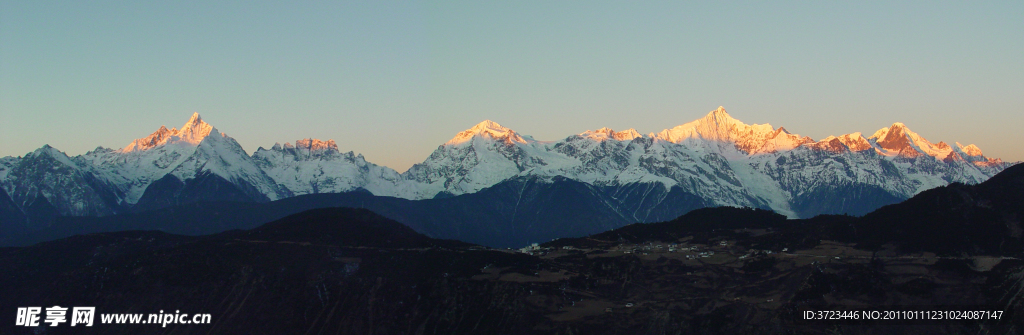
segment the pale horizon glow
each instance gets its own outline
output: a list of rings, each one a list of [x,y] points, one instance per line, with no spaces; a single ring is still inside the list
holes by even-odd
[[[665,3],[567,2],[465,3],[385,2],[304,4],[265,2],[230,4],[24,2],[0,1],[0,156],[21,156],[47,144],[74,157],[100,146],[119,150],[161,127],[181,127],[195,111],[207,122],[238,141],[247,152],[305,138],[334,139],[340,150],[361,153],[371,162],[403,171],[461,132],[487,119],[536,140],[551,141],[605,127],[618,131],[634,128],[641,134],[656,133],[700,118],[720,105],[744,124],[769,124],[815,140],[857,132],[869,135],[898,121],[932,142],[976,144],[986,156],[1011,161],[1024,161],[1024,41],[1024,2],[776,3]]]

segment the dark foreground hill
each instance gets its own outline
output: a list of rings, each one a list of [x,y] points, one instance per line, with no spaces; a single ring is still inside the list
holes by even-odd
[[[863,217],[858,222],[856,236],[868,245],[876,247],[890,241],[900,241],[905,249],[924,250],[941,250],[951,253],[974,254],[1021,254],[1024,249],[1024,190],[1024,164],[1018,164],[1007,169],[987,181],[977,185],[954,184],[926,191],[904,202],[884,207]]]
[[[865,217],[823,216],[807,220],[789,220],[765,210],[734,208],[699,209],[669,222],[633,225],[583,238],[563,239],[519,251],[493,250],[460,242],[432,239],[364,209],[319,209],[292,215],[250,230],[236,230],[200,237],[136,231],[82,235],[26,247],[0,249],[0,313],[9,316],[0,333],[21,334],[704,334],[1019,334],[1024,332],[1024,278],[1019,229],[1022,168],[1017,167],[978,186],[956,185],[927,192],[905,203],[891,206]],[[95,306],[98,313],[157,313],[161,310],[211,314],[210,324],[98,324],[91,328],[23,328],[12,324],[18,306]],[[808,311],[865,311],[939,312],[972,320],[864,320],[836,314],[841,319],[805,321]],[[961,234],[940,237],[935,230]],[[937,213],[923,219],[914,213]]]
[[[448,333],[521,331],[541,317],[513,303],[528,294],[525,287],[512,283],[468,280],[484,267],[512,267],[521,272],[534,271],[542,261],[524,254],[480,250],[461,242],[431,239],[369,211],[353,209],[321,209],[294,215],[249,231],[232,231],[205,237],[176,236],[157,232],[121,232],[84,235],[22,248],[7,248],[0,253],[0,311],[11,317],[3,323],[2,334],[153,333],[224,334],[382,333]],[[12,327],[17,306],[95,306],[98,313],[157,313],[161,310],[211,314],[213,322],[207,325],[96,325],[92,328],[70,327],[66,323],[49,329]]]

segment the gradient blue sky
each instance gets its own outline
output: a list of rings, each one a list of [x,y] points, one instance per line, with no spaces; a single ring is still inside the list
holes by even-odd
[[[745,123],[769,123],[815,139],[859,131],[867,135],[898,120],[931,141],[975,143],[990,157],[1024,161],[1024,1],[983,2],[835,2],[614,2],[580,1],[427,3],[417,2],[197,2],[193,3],[0,1],[0,156],[22,155],[47,143],[74,156],[99,146],[119,148],[161,126],[179,127],[195,112],[250,150],[307,137],[336,140],[341,149],[364,154],[370,161],[403,171],[460,131],[488,118],[543,141],[602,127],[655,132],[699,118],[720,105]]]

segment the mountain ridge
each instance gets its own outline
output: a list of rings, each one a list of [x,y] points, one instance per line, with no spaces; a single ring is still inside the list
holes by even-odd
[[[714,205],[767,208],[794,218],[825,214],[841,214],[854,207],[856,215],[925,190],[955,182],[971,184],[982,182],[1010,164],[984,156],[976,145],[932,143],[898,122],[865,138],[860,132],[830,137],[817,141],[768,124],[748,125],[730,116],[723,106],[696,120],[644,136],[632,129],[618,132],[605,128],[569,136],[558,141],[538,141],[488,119],[456,135],[421,162],[403,173],[371,163],[352,151],[343,154],[334,140],[304,139],[247,154],[235,140],[204,121],[196,112],[180,129],[163,127],[119,150],[100,148],[72,158],[47,145],[23,157],[0,157],[0,185],[22,211],[41,197],[57,209],[57,215],[108,215],[142,209],[137,204],[149,192],[148,204],[172,204],[207,197],[181,195],[183,189],[220,189],[231,199],[269,201],[305,194],[350,192],[364,189],[375,195],[412,199],[424,199],[474,193],[514,178],[529,178],[546,183],[562,177],[599,188],[650,189],[646,184],[661,184],[665,190],[677,187]],[[840,204],[814,198],[820,194],[833,194]],[[153,184],[171,174],[185,186],[169,182]],[[209,176],[202,187],[196,185],[198,176]],[[156,193],[172,199],[153,199]],[[846,199],[859,204],[845,205]]]

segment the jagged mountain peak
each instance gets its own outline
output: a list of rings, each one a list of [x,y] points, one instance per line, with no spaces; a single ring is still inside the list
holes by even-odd
[[[275,143],[271,150],[279,151],[289,149],[297,149],[312,152],[324,152],[329,151],[340,152],[340,151],[335,141],[331,139],[324,141],[312,138],[302,139],[296,140],[294,145],[286,141],[283,145],[279,143]],[[266,149],[260,148],[260,149],[264,150]]]
[[[916,157],[922,155],[927,155],[941,159],[955,159],[955,157],[951,157],[952,148],[943,142],[934,144],[914,132],[902,122],[896,122],[889,127],[880,129],[873,134],[869,139],[874,141],[879,148],[884,149],[881,153],[892,155],[894,154],[906,157]]]
[[[880,129],[873,134],[869,139],[873,139],[877,142],[890,141],[895,141],[905,134],[909,133],[913,133],[904,123],[900,122],[894,122],[891,126]]]
[[[996,158],[988,158],[984,156],[980,148],[973,144],[967,145],[965,146],[958,142],[954,142],[958,148],[954,149],[950,148],[950,152],[955,152],[959,151],[959,157],[964,160],[970,162],[975,165],[983,167],[999,166],[1004,164],[1003,160]]]
[[[819,141],[808,145],[813,148],[819,150],[827,151],[833,153],[841,153],[846,152],[850,150],[846,144],[841,140],[837,137],[833,136],[829,136]]]
[[[43,146],[35,150],[24,158],[27,158],[45,156],[56,160],[64,164],[72,167],[76,167],[76,166],[65,153],[53,147],[48,144],[44,144]]]
[[[828,151],[834,153],[841,153],[849,151],[856,152],[871,149],[872,147],[869,141],[859,132],[849,134],[845,134],[840,136],[828,136],[820,141],[807,144],[811,147],[816,149]]]
[[[850,134],[845,134],[838,137],[838,139],[852,151],[861,151],[871,149],[871,145],[867,139],[859,132],[855,132]]]
[[[193,146],[197,145],[214,130],[214,127],[202,120],[201,116],[196,112],[191,117],[180,129],[174,128],[168,129],[163,125],[155,132],[144,138],[137,139],[121,150],[121,152],[129,152],[142,151],[170,143],[179,143]]]
[[[748,125],[730,116],[723,107],[719,108],[710,112],[702,118],[665,130],[657,134],[659,138],[677,143],[690,138],[696,138],[708,140],[727,141],[731,140],[739,133],[746,133],[749,131],[757,131],[763,133],[776,131],[770,124],[758,125]]]
[[[927,155],[946,162],[961,161],[967,161],[979,166],[990,166],[1002,164],[1002,160],[986,158],[982,155],[982,151],[975,145],[964,146],[958,142],[954,142],[958,147],[953,147],[944,142],[932,143],[911,130],[903,123],[897,122],[889,127],[876,131],[869,139],[873,141],[879,149],[880,153],[887,155],[897,155],[907,157],[915,157],[923,155]]]
[[[250,198],[255,200],[266,199],[273,200],[290,195],[260,169],[254,161],[234,139],[211,127],[208,135],[195,146],[195,150],[181,160],[169,173],[182,181],[187,181],[211,174],[220,177],[238,187],[240,191]]]
[[[693,124],[697,127],[703,126],[706,127],[716,127],[727,130],[736,126],[741,125],[746,126],[746,124],[734,118],[720,105],[719,108],[710,112],[704,117],[688,124]],[[763,125],[752,125],[755,126],[767,126],[768,129],[775,130],[768,124]],[[710,132],[708,135],[712,135]]]
[[[632,128],[618,132],[606,127],[604,127],[594,131],[589,130],[578,135],[582,137],[589,138],[594,140],[601,141],[612,139],[619,141],[629,141],[635,138],[644,136]]]
[[[817,142],[809,142],[808,145],[815,148],[824,149],[835,152],[839,152],[848,150],[856,152],[872,148],[871,143],[858,132],[837,136],[831,135]],[[844,150],[838,150],[837,146],[842,146]]]
[[[48,144],[44,144],[44,145],[32,152],[35,153],[42,153],[47,152],[51,150],[55,150],[55,148],[54,148]]]
[[[190,119],[179,131],[177,135],[183,141],[194,144],[197,144],[213,131],[215,131],[213,126],[203,121],[199,114],[197,112],[192,115]]]
[[[977,145],[971,144],[970,144],[966,146],[963,145],[958,142],[955,143],[962,152],[969,156],[981,156],[983,155],[981,149],[976,146]]]
[[[919,156],[921,153],[918,149],[917,144],[912,137],[917,134],[913,132],[904,124],[900,122],[896,122],[889,127],[880,129],[874,133],[871,137],[879,147],[888,151],[902,156],[913,157]]]
[[[199,125],[205,123],[198,112],[194,112],[192,116],[190,118],[188,122],[186,122],[186,126],[197,125]]]
[[[776,129],[769,124],[756,124],[748,125],[732,117],[722,106],[710,112],[702,118],[668,129],[656,134],[651,134],[657,139],[676,143],[680,143],[690,140],[696,140],[701,145],[710,145],[714,147],[721,144],[733,144],[735,148],[746,154],[754,154],[788,150],[807,143],[813,143],[812,139],[794,134],[783,128]]]
[[[489,120],[485,120],[473,126],[470,130],[475,130],[492,129],[500,131],[506,131],[510,129],[502,126],[496,122]]]
[[[735,119],[731,117],[724,107],[725,106],[719,106],[718,108],[710,112],[709,113],[706,117],[709,117],[717,119],[731,119],[735,120]]]
[[[525,139],[514,131],[508,128],[502,126],[496,122],[490,120],[486,120],[479,123],[471,128],[459,133],[444,145],[458,145],[469,141],[476,137],[482,137],[521,143],[527,143]]]
[[[333,139],[330,139],[326,141],[322,141],[318,139],[306,138],[308,139],[298,140],[296,142],[296,147],[306,149],[312,151],[322,151],[329,150],[338,151],[338,147]]]

